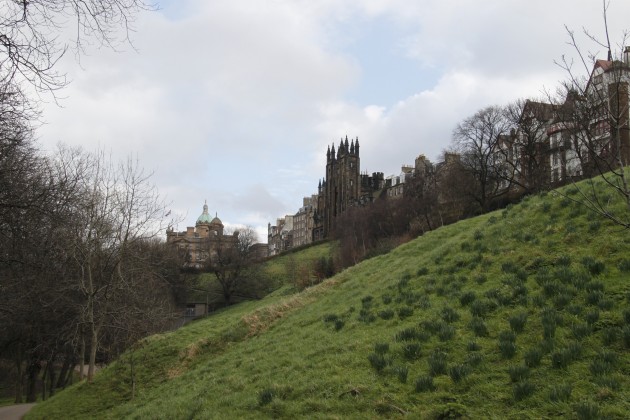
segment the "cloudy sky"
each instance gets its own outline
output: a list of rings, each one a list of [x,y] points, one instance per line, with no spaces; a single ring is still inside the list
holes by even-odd
[[[45,124],[37,134],[44,150],[53,150],[58,143],[83,146],[87,150],[104,149],[119,158],[137,157],[144,168],[154,172],[153,180],[181,220],[176,227],[181,230],[193,225],[206,199],[211,213],[217,213],[226,226],[249,225],[258,229],[260,242],[266,242],[266,224],[298,210],[304,197],[313,194],[325,172],[325,148],[345,136],[361,140],[361,171],[399,173],[401,164],[411,164],[420,153],[435,161],[449,145],[452,131],[458,122],[485,106],[505,104],[519,98],[541,98],[545,89],[553,89],[566,75],[553,63],[564,55],[573,56],[564,25],[580,33],[582,27],[603,35],[601,0],[158,0],[160,10],[139,15],[131,36],[134,48],[124,44],[115,51],[94,46],[79,61],[70,53],[59,64],[73,82],[62,93],[61,107],[50,102],[44,109]],[[612,0],[609,11],[610,40],[618,42],[624,29],[629,28],[630,1]],[[583,40],[588,49],[604,58],[606,51]]]

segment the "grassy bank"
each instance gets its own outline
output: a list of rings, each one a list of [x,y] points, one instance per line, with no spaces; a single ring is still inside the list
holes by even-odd
[[[370,259],[300,293],[288,294],[286,287],[260,301],[239,304],[174,332],[147,338],[96,377],[93,384],[80,383],[34,408],[27,418],[258,418],[262,417],[357,418],[409,416],[413,418],[442,418],[459,415],[475,418],[541,418],[545,417],[624,418],[630,410],[630,235],[625,231],[590,213],[567,198],[575,194],[569,186],[565,196],[552,193],[529,198],[515,206],[433,231],[384,255]]]

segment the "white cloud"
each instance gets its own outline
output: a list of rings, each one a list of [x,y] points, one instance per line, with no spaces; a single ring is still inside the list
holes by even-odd
[[[98,146],[119,156],[138,155],[142,165],[155,172],[154,181],[173,203],[173,209],[184,218],[180,226],[194,223],[205,198],[226,224],[254,225],[262,233],[268,223],[301,207],[303,197],[316,192],[317,180],[324,175],[326,146],[346,136],[360,138],[363,170],[393,173],[421,153],[435,159],[449,143],[452,129],[462,119],[489,104],[503,104],[523,96],[539,96],[543,86],[552,87],[563,75],[552,61],[568,51],[563,23],[577,29],[584,25],[601,31],[599,2],[524,0],[429,0],[415,3],[407,0],[325,0],[271,1],[167,0],[162,11],[140,15],[134,35],[135,51],[90,50],[79,65],[69,56],[61,63],[74,81],[64,92],[63,109],[52,104],[45,109],[46,124],[39,133],[43,146],[50,150],[59,141],[92,149]],[[393,79],[399,75],[382,74],[382,85],[411,86],[393,105],[377,97],[368,104],[352,98],[351,91],[374,89],[373,80],[364,77],[368,70],[352,48],[375,21],[392,41],[393,54],[372,60],[398,60],[383,68],[412,67],[405,75],[409,80]],[[628,2],[612,1],[610,20],[613,36],[620,32],[630,11]],[[421,79],[423,89],[413,89]]]

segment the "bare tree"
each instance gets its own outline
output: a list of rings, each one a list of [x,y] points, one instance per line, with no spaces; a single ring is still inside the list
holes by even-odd
[[[132,268],[137,262],[132,251],[141,242],[155,237],[165,229],[161,219],[165,212],[165,205],[154,186],[149,181],[149,176],[134,162],[129,160],[117,166],[101,153],[96,155],[80,154],[74,157],[75,162],[86,162],[78,165],[87,170],[81,186],[83,197],[76,205],[73,229],[72,257],[76,268],[76,289],[81,296],[80,304],[83,317],[80,321],[82,337],[86,342],[81,349],[89,348],[88,382],[92,380],[101,337],[112,324],[111,319],[124,307],[134,307],[131,300],[127,301],[137,288],[136,277],[142,274]]]
[[[467,118],[456,127],[453,132],[453,143],[454,149],[460,157],[462,167],[474,180],[474,187],[468,191],[468,195],[477,202],[482,213],[488,211],[493,200],[509,191],[509,186],[502,185],[501,180],[507,178],[505,174],[506,168],[499,152],[499,139],[509,131],[509,125],[502,108],[495,106],[489,106],[479,111],[472,116]]]
[[[623,31],[616,47],[611,44],[607,19],[610,3],[604,0],[602,4],[603,33],[601,37],[584,28],[583,33],[586,42],[580,41],[578,34],[568,28],[569,43],[577,56],[577,64],[564,55],[557,64],[564,69],[568,77],[561,87],[562,97],[566,98],[562,108],[570,152],[576,156],[579,163],[579,169],[572,171],[589,179],[586,188],[579,188],[579,202],[595,212],[619,225],[630,228],[630,187],[627,170],[630,160],[630,109],[629,105],[630,63],[630,49],[627,45],[629,34],[627,30]],[[615,211],[610,203],[609,194],[609,189],[625,201],[625,208],[623,212]],[[607,52],[607,59],[598,59],[596,53],[587,52],[589,48],[587,44],[602,48]],[[608,188],[604,189],[596,187],[593,175],[604,181]]]
[[[67,51],[71,44],[77,54],[83,52],[85,45],[92,39],[103,45],[115,48],[120,41],[128,41],[129,32],[133,29],[134,19],[139,11],[151,9],[151,5],[141,0],[1,0],[0,6],[0,84],[28,82],[38,91],[54,91],[66,85],[66,76],[55,69],[57,62]],[[69,28],[74,28],[74,39],[64,40],[64,31]]]
[[[550,182],[548,129],[555,114],[556,106],[540,101],[520,99],[509,104],[504,108],[505,116],[510,127],[510,133],[502,137],[502,144],[499,150],[507,169],[504,173],[504,182],[518,187],[521,193],[527,194],[539,191],[547,187]]]
[[[254,298],[259,297],[260,288],[266,284],[266,279],[262,278],[260,270],[253,269],[255,258],[252,247],[257,241],[257,235],[254,229],[250,227],[236,231],[231,235],[220,235],[214,243],[209,242],[210,249],[208,251],[209,256],[204,267],[205,271],[213,273],[219,285],[224,304],[229,305],[234,303],[235,298]]]

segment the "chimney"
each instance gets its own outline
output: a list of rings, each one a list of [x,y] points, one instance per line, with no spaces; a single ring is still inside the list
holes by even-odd
[[[626,66],[630,66],[630,46],[626,46],[624,52],[624,57],[623,59],[624,63]]]

